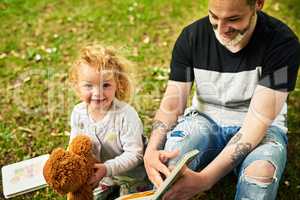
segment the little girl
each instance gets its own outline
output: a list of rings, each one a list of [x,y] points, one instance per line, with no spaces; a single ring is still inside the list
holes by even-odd
[[[150,186],[146,180],[146,174],[142,166],[144,146],[142,135],[143,131],[142,123],[135,109],[124,101],[128,99],[130,91],[130,81],[125,71],[125,66],[120,57],[116,56],[114,52],[106,48],[99,46],[87,46],[82,50],[79,58],[70,69],[70,80],[81,102],[74,107],[71,116],[71,129],[70,142],[78,133],[83,133],[89,136],[93,142],[93,152],[99,161],[95,166],[95,172],[89,183],[95,186],[99,185],[94,192],[95,199],[107,199],[104,196],[108,194],[113,185],[117,184],[121,186],[121,195],[128,193],[142,191],[150,188]]]

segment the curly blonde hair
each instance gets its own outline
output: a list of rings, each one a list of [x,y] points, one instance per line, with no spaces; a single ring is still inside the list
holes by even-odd
[[[80,55],[78,59],[74,63],[70,69],[69,74],[69,80],[73,86],[77,84],[78,80],[78,76],[81,75],[77,72],[82,64],[86,64],[91,67],[95,68],[99,72],[105,71],[105,73],[109,72],[109,75],[111,75],[115,81],[117,86],[116,94],[116,98],[120,100],[127,101],[129,99],[131,92],[130,82],[127,71],[128,64],[129,66],[129,61],[122,57],[116,54],[112,49],[106,48],[100,45],[90,45],[85,47],[80,51]]]

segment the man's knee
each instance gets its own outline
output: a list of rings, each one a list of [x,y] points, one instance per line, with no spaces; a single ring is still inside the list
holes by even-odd
[[[271,183],[273,179],[275,172],[276,168],[275,167],[271,162],[263,160],[256,160],[248,166],[245,170],[245,176],[255,180],[258,182],[263,183]]]
[[[204,135],[209,135],[213,132],[212,129],[213,129],[212,125],[207,119],[202,116],[196,115],[192,116],[188,116],[183,118],[174,128],[171,132],[171,137],[181,137],[183,138],[187,136],[192,137],[196,137],[192,139],[195,139],[200,136],[201,137],[206,136]]]

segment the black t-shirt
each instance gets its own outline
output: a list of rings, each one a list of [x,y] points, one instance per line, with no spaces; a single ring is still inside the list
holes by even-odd
[[[195,78],[194,69],[198,69],[223,73],[233,73],[247,71],[251,71],[261,66],[261,73],[259,79],[259,84],[273,89],[290,91],[294,89],[297,77],[297,73],[300,61],[300,46],[296,35],[282,22],[262,12],[258,12],[257,24],[250,40],[246,47],[236,53],[232,53],[221,44],[216,38],[208,17],[203,18],[186,27],[182,32],[177,40],[173,50],[171,65],[171,69],[170,80],[181,81],[193,81]]]
[[[236,53],[232,53],[217,40],[208,17],[203,18],[184,28],[176,42],[172,54],[170,80],[185,82],[196,82],[196,93],[191,106],[207,114],[220,123],[226,125],[241,125],[244,117],[248,110],[252,96],[257,85],[261,85],[275,90],[288,91],[292,91],[295,87],[300,60],[300,45],[297,37],[284,23],[262,12],[257,12],[257,23],[252,36],[249,42],[243,49]],[[282,110],[273,123],[274,124],[286,130],[286,118],[287,108],[285,104]]]

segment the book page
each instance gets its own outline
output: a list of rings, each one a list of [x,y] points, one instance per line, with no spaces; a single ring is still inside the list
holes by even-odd
[[[49,157],[49,153],[38,157],[8,165],[2,167],[2,172],[3,192],[6,198],[9,198],[21,194],[40,188],[46,186],[47,184],[43,176],[43,168],[45,163]]]

